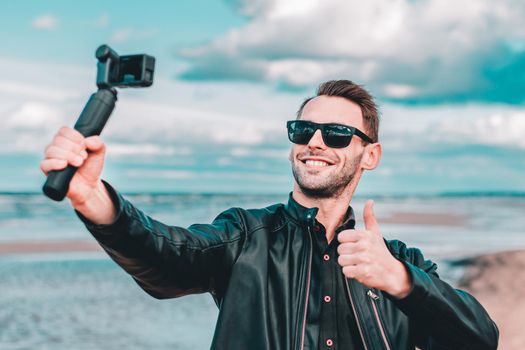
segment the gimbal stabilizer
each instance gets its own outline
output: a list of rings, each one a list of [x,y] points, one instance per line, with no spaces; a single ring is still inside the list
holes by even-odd
[[[97,83],[98,91],[90,97],[74,126],[76,130],[86,137],[100,134],[114,108],[117,97],[117,91],[114,87],[147,87],[152,86],[155,62],[155,58],[145,54],[120,56],[107,45],[102,45],[96,50],[97,66]],[[47,179],[43,187],[44,194],[55,201],[63,200],[69,188],[69,184],[77,169],[77,168],[69,164],[64,170],[49,172]]]

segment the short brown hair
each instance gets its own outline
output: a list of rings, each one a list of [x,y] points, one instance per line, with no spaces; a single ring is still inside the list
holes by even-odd
[[[360,108],[362,112],[365,131],[374,142],[378,142],[379,124],[379,113],[378,108],[371,94],[363,87],[349,80],[331,80],[323,83],[317,88],[316,96],[305,99],[301,105],[297,113],[297,119],[301,116],[304,108],[307,103],[315,97],[324,95],[325,96],[329,96],[342,97],[357,104]]]

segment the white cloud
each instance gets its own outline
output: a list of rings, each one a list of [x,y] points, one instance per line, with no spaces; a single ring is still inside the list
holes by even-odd
[[[34,19],[32,23],[32,27],[36,29],[43,30],[52,30],[57,28],[58,26],[58,20],[56,16],[49,14],[43,14]]]
[[[167,80],[159,77],[151,88],[121,90],[119,100],[102,136],[110,147],[108,154],[117,157],[148,155],[173,157],[195,155],[200,151],[194,146],[224,147],[228,152],[220,155],[234,161],[239,158],[252,156],[258,159],[286,159],[288,144],[284,125],[287,119],[291,119],[302,99],[296,95],[278,93],[254,84],[210,83],[194,84]],[[37,63],[10,62],[0,59],[0,63],[13,67],[16,72],[6,71],[6,80],[0,80],[0,117],[4,122],[0,132],[3,152],[41,152],[61,125],[73,125],[89,96],[93,92],[92,71],[80,67],[55,66]],[[407,142],[415,146],[434,141],[455,139],[465,143],[478,143],[496,146],[523,147],[525,113],[517,106],[476,104],[470,105],[418,106],[411,107],[386,103],[382,105],[381,137],[387,151],[401,151],[407,148]],[[408,93],[405,86],[394,86],[398,94]],[[429,134],[437,138],[432,140]]]
[[[0,80],[0,103],[10,103],[16,101],[22,103],[30,102],[53,103],[64,102],[80,98],[85,98],[89,97],[89,93],[95,90],[94,78],[95,72],[94,70],[95,64],[89,68],[81,66],[61,63],[45,63],[18,59],[16,60],[0,57],[0,66],[9,67],[3,71]]]
[[[0,80],[0,93],[7,95],[11,95],[22,96],[28,98],[33,98],[44,99],[48,101],[62,101],[73,97],[77,97],[79,93],[69,90],[60,88],[46,87],[33,83],[29,83],[16,81]]]
[[[417,92],[417,88],[414,87],[406,84],[385,84],[383,88],[383,92],[388,96],[398,98],[404,98],[414,96]]]
[[[93,81],[93,71],[83,67],[65,64],[55,64],[0,58],[0,65],[11,68],[4,71],[0,80],[0,118],[3,122],[0,132],[0,141],[2,145],[0,153],[4,154],[14,152],[41,154],[55,132],[63,125],[73,125],[87,100],[95,88]]]
[[[114,32],[111,37],[109,41],[116,43],[124,42],[128,40],[132,37],[133,33],[133,30],[128,28],[124,28],[126,29],[120,29]]]
[[[260,118],[260,113],[253,112],[247,115],[210,109],[200,106],[198,101],[194,101],[192,107],[184,105],[183,96],[173,97],[178,95],[177,87],[173,86],[167,93],[172,102],[128,98],[120,102],[110,122],[112,126],[104,134],[116,140],[127,140],[132,134],[134,142],[149,142],[153,140],[157,143],[166,144],[170,143],[209,144],[254,145],[277,139],[281,136],[285,138],[284,122],[275,118]]]
[[[147,89],[123,89],[119,94],[119,100],[103,134],[104,139],[113,146],[109,154],[119,157],[134,155],[163,155],[167,156],[188,155],[191,151],[190,146],[181,148],[180,144],[227,144],[253,145],[277,139],[284,134],[283,124],[288,115],[292,115],[299,102],[294,96],[280,96],[260,87],[238,84],[203,84],[177,83],[159,76],[152,87]],[[11,67],[0,77],[0,119],[5,121],[0,129],[1,153],[16,152],[40,153],[61,125],[73,125],[89,97],[96,89],[93,83],[94,68],[8,60],[0,57],[0,65]],[[244,98],[238,98],[241,91]]]
[[[3,121],[3,126],[0,130],[0,142],[2,146],[0,149],[0,154],[5,154],[13,152],[41,154],[46,146],[51,140],[53,134],[63,125],[67,125],[67,121],[68,117],[61,105],[44,103],[32,101],[29,101],[5,110],[0,110],[0,117]],[[0,97],[0,104],[2,100]]]
[[[282,159],[287,159],[289,151],[289,148],[283,149],[271,149],[257,148],[239,147],[235,147],[230,150],[230,155],[236,158],[255,157],[259,158]]]
[[[169,156],[180,155],[187,156],[192,154],[192,151],[190,147],[174,148],[176,147],[155,144],[151,143],[132,143],[134,144],[126,143],[119,143],[107,142],[107,147],[112,156],[116,156],[123,157],[135,155],[163,156]]]
[[[150,178],[177,179],[189,179],[194,178],[197,174],[191,171],[177,170],[157,170],[153,171],[146,169],[132,169],[125,172],[127,176],[131,177],[144,178]]]
[[[244,147],[235,147],[237,148],[233,148],[230,152],[231,155],[235,157],[246,157],[250,155],[250,151],[248,148]]]
[[[104,28],[108,27],[109,23],[109,16],[106,14],[101,14],[99,18],[95,21],[95,27],[98,28]]]
[[[5,128],[8,128],[42,130],[43,128],[47,128],[51,125],[59,123],[63,117],[63,113],[61,110],[48,105],[29,102],[21,106],[22,107],[4,121]]]
[[[114,113],[102,135],[108,146],[108,170],[131,191],[137,191],[136,185],[140,183],[149,190],[162,188],[203,191],[217,189],[262,188],[288,185],[291,178],[286,161],[290,145],[287,140],[283,121],[292,117],[302,98],[295,94],[278,93],[255,84],[210,83],[192,84],[159,78],[150,89],[122,89]],[[501,169],[476,181],[492,181],[496,184],[509,184],[509,188],[520,188],[522,175],[516,167],[525,146],[522,135],[525,135],[525,114],[521,106],[473,104],[469,105],[411,106],[386,103],[382,105],[383,113],[381,135],[384,146],[384,159],[377,173],[385,188],[397,191],[400,179],[425,179],[431,182],[437,177],[474,176],[495,160]],[[25,163],[23,167],[31,167],[33,174],[39,170],[35,155],[40,156],[60,125],[72,125],[93,89],[90,71],[73,67],[51,66],[36,62],[23,64],[6,62],[15,72],[8,71],[0,87],[0,119],[4,121],[0,134],[0,153],[13,169],[22,166],[12,161],[13,155],[26,154],[33,164]],[[438,179],[435,184],[414,186],[423,190],[448,188]],[[443,147],[449,151],[446,155],[447,162],[440,162],[440,151]],[[486,154],[473,145],[488,145]],[[370,189],[380,191],[375,183]],[[404,87],[393,87],[402,92]],[[471,178],[463,183],[471,184]]]
[[[435,128],[441,135],[445,135],[451,141],[463,143],[476,143],[488,145],[518,147],[525,149],[525,112],[514,112],[506,115],[499,113],[477,119],[469,122],[448,120],[440,122]]]
[[[184,49],[180,54],[189,59],[190,67],[181,77],[188,79],[233,79],[260,80],[283,83],[292,86],[310,86],[326,79],[346,77],[366,84],[383,97],[394,99],[445,97],[484,99],[491,90],[499,88],[509,70],[517,69],[520,58],[508,47],[519,48],[525,43],[525,28],[522,24],[525,13],[525,3],[517,0],[490,1],[484,0],[459,2],[451,0],[429,0],[425,1],[395,0],[348,1],[328,0],[292,1],[288,0],[246,1],[239,0],[238,11],[253,16],[246,25],[232,29],[203,45]],[[507,97],[503,94],[498,98],[521,99],[517,95]]]
[[[133,169],[125,171],[125,174],[130,177],[144,178],[169,179],[211,179],[215,180],[219,179],[224,180],[245,180],[250,179],[251,181],[266,182],[284,181],[289,180],[289,174],[273,174],[254,172],[235,172],[235,171],[224,173],[226,172],[204,171],[193,171],[169,169],[165,170],[157,170],[153,171],[149,169]]]

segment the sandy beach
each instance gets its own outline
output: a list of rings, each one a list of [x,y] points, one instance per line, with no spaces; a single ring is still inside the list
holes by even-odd
[[[81,252],[102,251],[102,249],[98,243],[93,239],[89,240],[66,240],[32,241],[9,241],[0,243],[0,255],[9,255],[35,253],[49,253],[72,252]]]
[[[458,287],[471,293],[482,303],[498,326],[500,333],[499,350],[525,350],[525,334],[522,329],[525,324],[525,251],[510,251],[492,254],[488,254],[469,259],[462,260],[458,262],[466,268],[464,277],[460,281]]]

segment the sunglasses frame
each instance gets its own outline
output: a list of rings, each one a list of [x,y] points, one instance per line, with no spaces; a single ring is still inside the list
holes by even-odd
[[[351,142],[353,135],[357,135],[358,136],[365,141],[369,143],[374,143],[372,139],[367,135],[363,132],[355,127],[342,124],[334,123],[316,123],[311,121],[303,120],[297,119],[299,120],[293,120],[287,121],[287,125],[288,137],[292,143],[305,145],[309,143],[311,139],[317,130],[321,130],[323,141],[325,145],[331,148],[344,148],[348,146]],[[348,142],[341,146],[336,146],[330,145],[326,141],[326,137],[330,137],[326,133],[326,127],[336,126],[347,130],[349,135],[343,135],[348,137]],[[314,128],[313,132],[307,139],[306,143],[297,143],[292,140],[292,136],[291,127],[293,123],[304,123]]]

